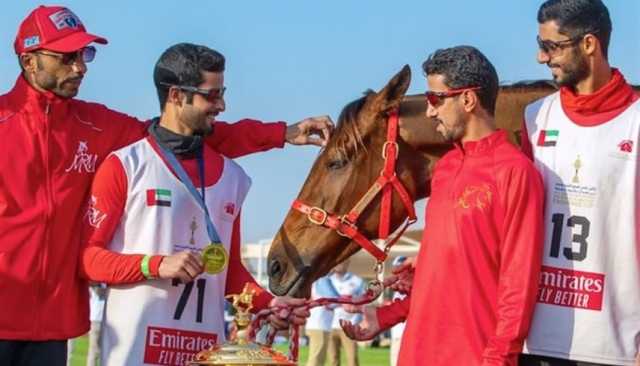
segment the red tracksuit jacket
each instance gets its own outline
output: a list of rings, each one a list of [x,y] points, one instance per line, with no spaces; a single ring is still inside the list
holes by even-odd
[[[543,190],[541,178],[532,163],[508,141],[505,131],[498,131],[479,141],[469,142],[450,151],[437,163],[431,183],[431,195],[426,209],[425,230],[418,256],[412,291],[409,297],[377,310],[379,322],[384,329],[406,317],[407,322],[399,355],[399,365],[406,366],[426,365],[431,366],[462,365],[466,366],[515,365],[528,331],[537,292],[543,240]]]
[[[126,115],[111,110],[102,105],[74,99],[62,99],[49,92],[41,93],[31,87],[23,78],[19,77],[15,86],[9,93],[0,96],[0,339],[31,340],[61,340],[81,335],[89,329],[87,283],[79,277],[77,264],[80,248],[80,225],[92,180],[97,167],[109,153],[145,136],[146,124]],[[256,121],[245,120],[235,124],[216,123],[213,135],[207,139],[207,144],[229,157],[234,157],[283,145],[285,123],[263,124]]]

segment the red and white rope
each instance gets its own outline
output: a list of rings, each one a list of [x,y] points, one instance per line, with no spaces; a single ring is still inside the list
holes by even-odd
[[[348,296],[343,296],[335,298],[321,298],[307,301],[303,304],[295,307],[287,306],[276,306],[264,309],[258,312],[254,318],[250,326],[249,339],[255,341],[256,334],[261,328],[267,324],[268,317],[277,313],[283,310],[288,310],[290,315],[294,309],[301,308],[309,309],[321,306],[325,306],[333,304],[360,306],[368,304],[372,302],[381,294],[384,287],[380,281],[373,281],[363,296],[355,298]],[[293,362],[297,362],[299,353],[299,338],[300,332],[299,325],[290,325],[289,360]],[[266,338],[266,344],[270,346],[273,342],[277,331],[271,326]]]

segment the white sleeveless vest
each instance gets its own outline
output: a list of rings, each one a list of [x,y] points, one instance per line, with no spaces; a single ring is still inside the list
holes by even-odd
[[[105,310],[102,344],[102,366],[140,365],[182,365],[191,360],[196,353],[214,343],[224,341],[224,299],[227,270],[217,275],[202,274],[189,284],[178,284],[168,280],[153,280],[131,285],[114,286],[110,287]],[[110,250],[123,253],[133,253],[170,255],[185,250],[201,251],[209,242],[206,227],[204,212],[182,183],[170,170],[147,140],[147,138],[114,152],[122,163],[127,179],[127,199],[121,221],[109,246]],[[250,180],[239,165],[225,158],[221,177],[215,185],[205,188],[206,203],[217,231],[225,247],[229,253],[234,222],[250,186]]]
[[[543,176],[546,194],[545,215],[545,243],[539,293],[531,329],[526,344],[528,353],[596,363],[632,365],[637,352],[640,339],[640,256],[638,236],[638,157],[640,126],[640,102],[636,102],[615,118],[601,125],[590,127],[579,126],[568,118],[562,108],[559,93],[555,93],[527,107],[525,114],[526,126],[533,149],[536,166]]]

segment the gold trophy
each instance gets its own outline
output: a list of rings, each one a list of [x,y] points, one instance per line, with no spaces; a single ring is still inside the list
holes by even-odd
[[[254,294],[254,290],[247,283],[241,294],[230,295],[225,298],[232,299],[232,305],[236,312],[234,321],[237,331],[235,335],[226,343],[221,345],[217,344],[212,346],[208,349],[199,352],[189,364],[191,366],[218,365],[241,365],[245,366],[270,365],[280,365],[295,366],[296,364],[291,361],[283,354],[267,346],[252,342],[249,338],[249,329],[247,329],[251,321],[251,316],[252,302]]]

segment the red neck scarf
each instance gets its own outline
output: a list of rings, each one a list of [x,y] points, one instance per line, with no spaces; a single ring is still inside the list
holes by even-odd
[[[623,112],[627,107],[638,99],[638,97],[618,69],[613,68],[611,80],[606,84],[594,93],[586,95],[578,95],[573,90],[568,87],[561,87],[560,92],[561,102],[563,109],[569,118],[575,123],[582,126],[595,126],[606,122],[614,118]]]

